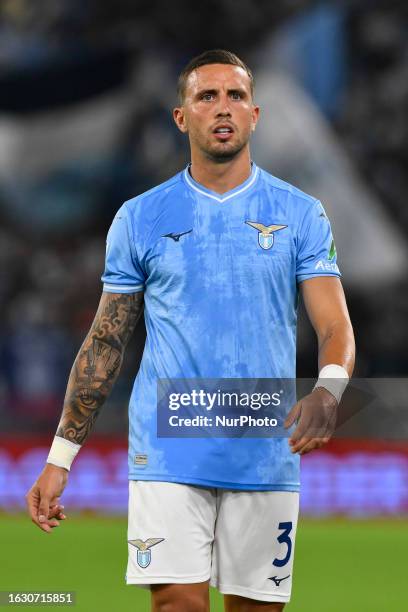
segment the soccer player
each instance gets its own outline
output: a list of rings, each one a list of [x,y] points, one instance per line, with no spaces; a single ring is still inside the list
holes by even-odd
[[[259,107],[254,103],[252,71],[234,53],[215,49],[192,59],[182,72],[178,82],[179,104],[172,113],[178,128],[190,138],[191,162],[186,169],[164,183],[126,202],[119,210],[108,233],[103,291],[94,322],[77,356],[70,375],[62,415],[44,470],[26,496],[32,521],[48,533],[65,517],[60,501],[72,461],[89,434],[97,416],[118,375],[125,348],[144,307],[147,334],[146,345],[129,403],[129,506],[127,583],[151,588],[153,611],[202,612],[209,610],[209,583],[224,594],[226,611],[280,611],[290,598],[299,491],[299,456],[325,444],[332,433],[338,403],[354,365],[354,339],[343,292],[329,220],[319,201],[259,168],[250,158],[249,140],[258,123]],[[286,419],[288,437],[210,437],[193,438],[157,437],[157,379],[295,378],[296,316],[299,289],[319,342],[319,376],[314,390],[293,406]]]

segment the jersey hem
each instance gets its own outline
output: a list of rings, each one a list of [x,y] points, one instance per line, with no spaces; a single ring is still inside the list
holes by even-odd
[[[144,290],[144,285],[129,286],[123,285],[105,284],[104,282],[103,286],[103,290],[104,292],[113,293],[132,293],[139,292]]]
[[[334,273],[327,272],[325,273],[318,272],[314,273],[310,273],[302,275],[298,275],[296,278],[298,283],[311,278],[320,277],[327,277],[331,276],[339,278],[341,278],[341,273],[337,273],[333,272]]]
[[[262,483],[257,484],[251,483],[235,483],[196,478],[168,475],[137,474],[129,473],[129,480],[155,481],[170,482],[216,488],[240,490],[278,491],[299,492],[300,490],[300,484],[288,483],[277,484],[277,483],[272,484]]]

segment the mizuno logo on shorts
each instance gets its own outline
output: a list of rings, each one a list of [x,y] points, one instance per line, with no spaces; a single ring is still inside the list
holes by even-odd
[[[284,580],[285,580],[291,576],[289,574],[288,576],[280,578],[276,576],[270,577],[269,576],[269,580],[272,580],[275,584],[275,585],[279,587],[281,582]]]

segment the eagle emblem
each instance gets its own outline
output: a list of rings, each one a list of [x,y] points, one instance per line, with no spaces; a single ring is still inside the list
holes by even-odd
[[[140,567],[145,568],[150,564],[151,560],[151,552],[150,548],[163,541],[165,538],[150,538],[144,541],[140,539],[128,540],[128,543],[137,548],[137,562]]]
[[[271,248],[274,243],[274,233],[287,227],[287,225],[276,225],[274,224],[267,226],[261,223],[257,222],[246,221],[245,223],[258,230],[258,242],[261,248],[266,250]]]

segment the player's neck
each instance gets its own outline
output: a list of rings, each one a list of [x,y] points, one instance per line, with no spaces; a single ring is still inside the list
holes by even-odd
[[[232,160],[224,163],[216,163],[211,160],[203,158],[192,153],[192,162],[190,168],[190,173],[194,180],[208,189],[220,194],[225,193],[233,189],[247,180],[251,173],[251,166],[249,150],[247,150]]]

